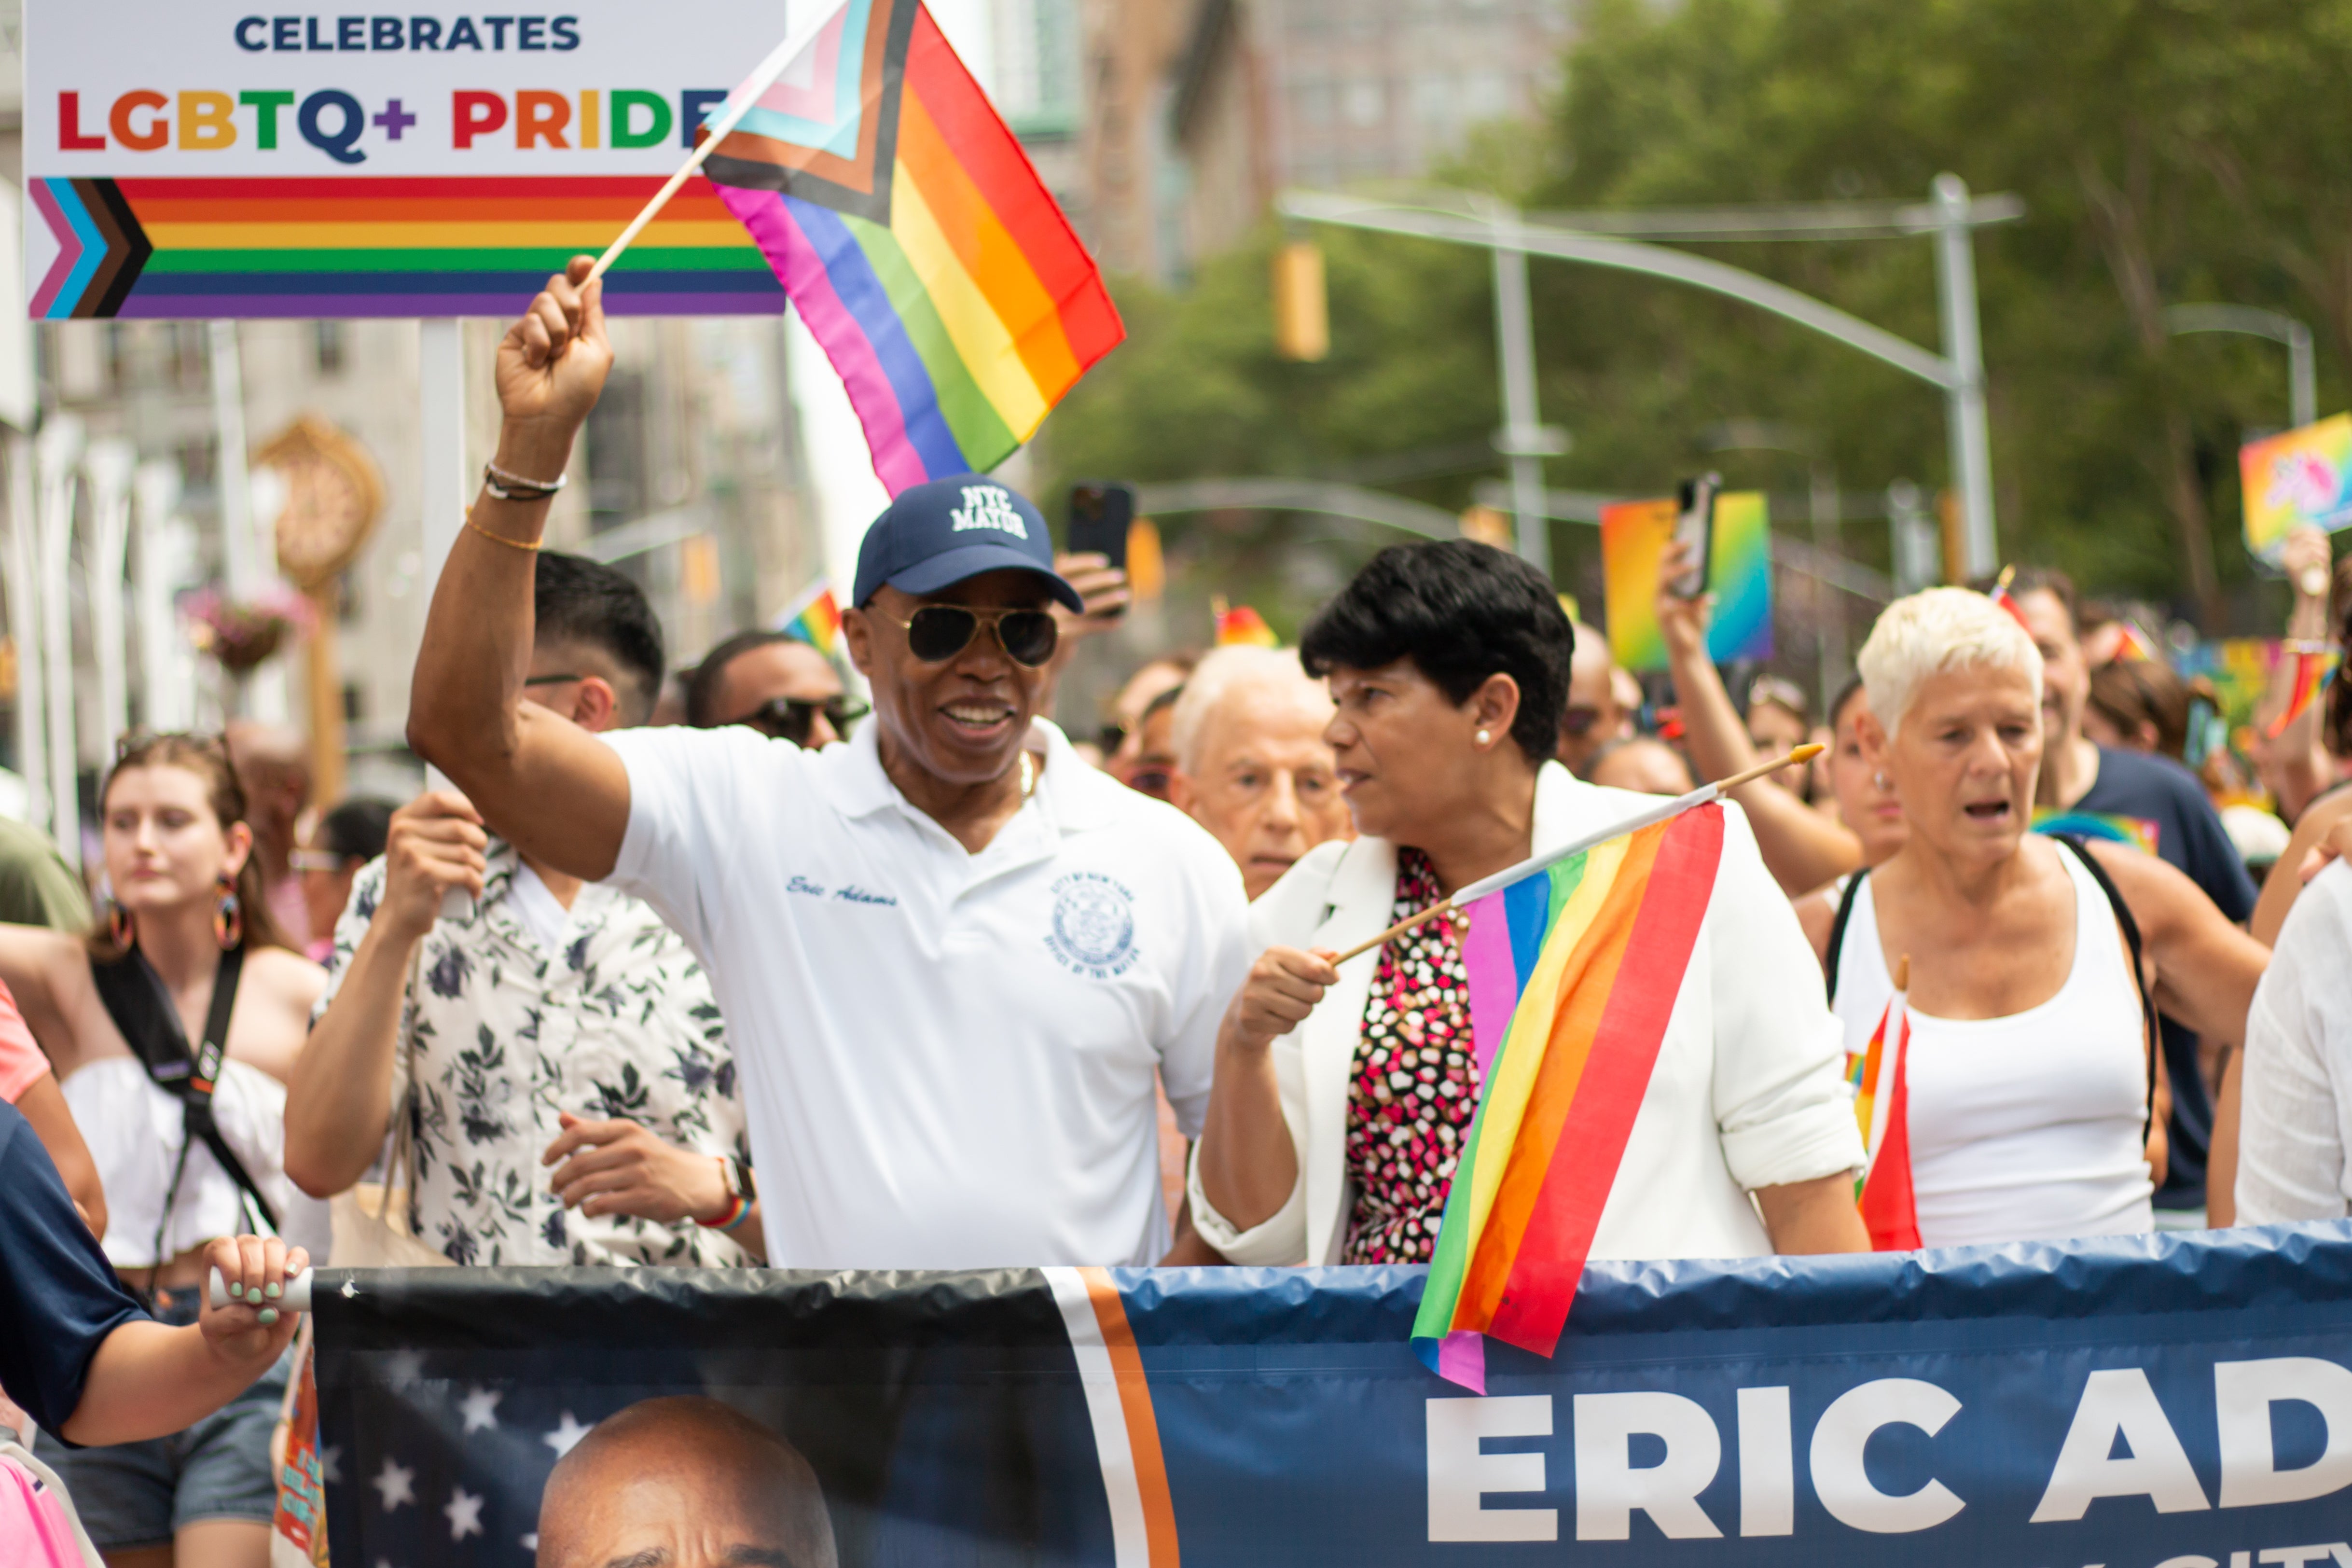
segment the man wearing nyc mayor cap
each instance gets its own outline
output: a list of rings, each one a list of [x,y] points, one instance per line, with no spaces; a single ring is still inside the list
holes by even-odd
[[[1034,710],[1056,640],[1052,602],[1078,608],[1078,595],[1055,573],[1044,521],[1026,500],[980,475],[940,479],[904,490],[868,531],[844,630],[853,659],[873,688],[875,714],[846,743],[810,752],[745,728],[642,730],[594,736],[520,697],[530,646],[533,556],[551,494],[612,360],[586,258],[554,280],[499,344],[497,380],[504,420],[497,456],[439,579],[415,672],[408,736],[517,847],[573,875],[607,880],[650,901],[703,956],[735,1046],[772,1267],[952,1268],[1154,1262],[1169,1241],[1156,1152],[1155,1071],[1190,1136],[1205,1109],[1216,1024],[1249,965],[1242,883],[1229,858],[1194,823],[1091,770]]]

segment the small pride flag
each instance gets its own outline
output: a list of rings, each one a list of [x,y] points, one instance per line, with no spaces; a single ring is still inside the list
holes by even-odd
[[[1016,450],[1081,374],[1125,334],[1097,268],[1021,148],[919,0],[843,0],[778,77],[759,72],[706,116],[705,132],[723,122],[747,89],[757,96],[709,155],[704,172],[757,244],[845,385],[867,437],[877,473],[892,495],[924,480],[991,468]]]
[[[842,617],[831,586],[821,579],[806,589],[774,618],[775,630],[808,644],[828,658],[834,657],[838,645]]]
[[[1920,1247],[1908,1141],[1907,1055],[1910,1037],[1907,1017],[1908,958],[1900,963],[1895,988],[1864,1051],[1848,1058],[1848,1079],[1855,1091],[1855,1113],[1868,1155],[1857,1189],[1858,1206],[1875,1251],[1915,1250]]]
[[[1989,595],[1995,605],[2000,608],[2021,626],[2027,626],[2021,610],[2009,588],[2016,574],[2017,567],[2012,563],[2004,566]]]
[[[2326,683],[2328,660],[2324,647],[2316,649],[2298,648],[2294,651],[2295,667],[2293,684],[2287,707],[2268,727],[2264,734],[2267,739],[2276,739],[2311,707]]]
[[[1549,1357],[1561,1334],[1709,902],[1721,851],[1725,817],[1704,785],[1699,804],[1594,845],[1464,903],[1471,917],[1464,952],[1471,998],[1474,1046],[1483,1074],[1482,1103],[1456,1165],[1412,1336],[1416,1354],[1441,1376],[1484,1393],[1486,1335]]]
[[[1250,605],[1244,605],[1227,609],[1217,609],[1215,613],[1216,625],[1215,646],[1247,646],[1270,648],[1279,647],[1279,639],[1259,612]]]

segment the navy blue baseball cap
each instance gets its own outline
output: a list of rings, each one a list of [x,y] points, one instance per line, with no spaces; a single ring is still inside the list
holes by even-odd
[[[1084,612],[1080,595],[1055,571],[1053,545],[1044,519],[1034,505],[1015,491],[982,475],[968,474],[929,481],[902,490],[869,528],[861,544],[852,603],[864,607],[885,584],[914,595],[928,595],[987,572],[1007,569],[1033,572],[1045,578],[1055,597],[1073,611]]]

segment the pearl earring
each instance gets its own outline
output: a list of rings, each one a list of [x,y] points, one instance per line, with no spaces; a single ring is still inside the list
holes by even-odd
[[[1475,738],[1477,744],[1482,747],[1491,744],[1491,732],[1487,729],[1482,728],[1475,732]]]

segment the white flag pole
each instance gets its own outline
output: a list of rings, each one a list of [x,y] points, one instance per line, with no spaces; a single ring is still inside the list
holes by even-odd
[[[1565,845],[1540,853],[1458,889],[1454,894],[1338,955],[1333,962],[1339,964],[1378,947],[1397,934],[1449,910],[1458,908],[1536,874],[1567,858],[1709,803],[1730,791],[1785,767],[1804,763],[1826,748],[1817,742],[1800,746],[1783,756],[1635,813]]]
[[[810,46],[841,7],[837,5],[817,14],[814,20],[792,30],[751,76],[727,99],[725,113],[709,129],[685,163],[660,188],[596,261],[589,279],[599,279],[700,166],[717,146],[799,55]]]

